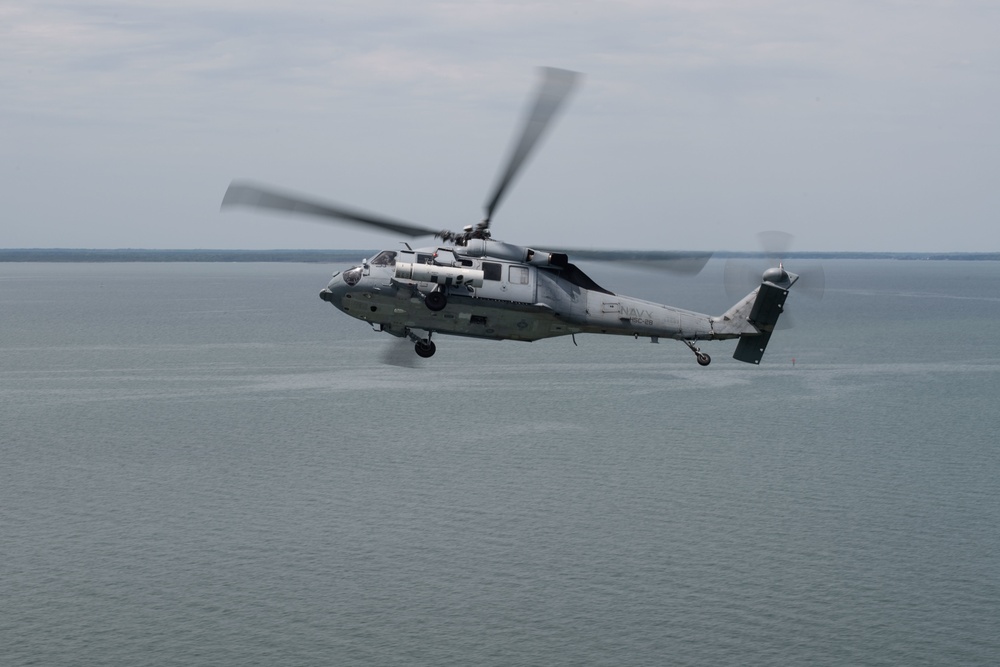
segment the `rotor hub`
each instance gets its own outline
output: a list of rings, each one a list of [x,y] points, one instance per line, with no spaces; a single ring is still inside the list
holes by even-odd
[[[787,282],[789,278],[787,273],[784,269],[782,265],[768,269],[763,273],[762,280],[764,282],[769,282],[777,284],[781,284]]]

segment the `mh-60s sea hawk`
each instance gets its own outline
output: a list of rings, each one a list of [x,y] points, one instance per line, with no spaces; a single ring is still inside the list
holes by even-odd
[[[734,359],[759,364],[790,289],[799,277],[779,265],[764,272],[759,286],[721,315],[712,316],[613,293],[599,286],[569,259],[653,263],[664,269],[691,273],[701,270],[711,253],[534,249],[491,239],[490,222],[508,187],[576,83],[576,72],[543,67],[543,78],[519,138],[486,206],[485,220],[460,232],[441,231],[245,182],[232,182],[221,206],[241,205],[317,216],[375,228],[414,238],[433,235],[441,243],[418,249],[383,250],[358,266],[336,273],[319,296],[346,314],[371,324],[375,330],[414,341],[417,356],[431,357],[437,348],[431,337],[437,333],[498,340],[532,341],[551,337],[589,333],[679,340],[691,349],[700,365],[707,366],[712,359],[697,346],[698,341],[739,338]]]

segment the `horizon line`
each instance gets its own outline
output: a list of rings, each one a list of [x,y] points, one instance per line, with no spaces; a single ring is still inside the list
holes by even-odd
[[[261,262],[296,262],[315,263],[368,257],[378,252],[378,248],[340,249],[201,249],[108,248],[0,248],[0,262]],[[1000,261],[1000,252],[969,252],[961,251],[939,252],[899,251],[795,251],[781,254],[782,259],[867,259]],[[773,258],[775,254],[758,251],[713,251],[712,258]],[[582,258],[576,261],[587,262]]]

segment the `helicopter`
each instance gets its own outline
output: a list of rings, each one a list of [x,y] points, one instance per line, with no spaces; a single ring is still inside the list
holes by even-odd
[[[485,206],[485,219],[458,232],[442,231],[246,181],[232,181],[224,196],[221,207],[246,206],[313,216],[385,231],[412,238],[434,237],[439,243],[414,249],[405,241],[399,250],[383,250],[354,267],[335,273],[319,296],[345,314],[370,324],[374,330],[412,341],[416,355],[428,359],[436,352],[435,333],[496,340],[534,341],[554,337],[589,333],[649,338],[654,344],[662,338],[682,341],[694,354],[698,365],[708,366],[712,358],[699,347],[700,341],[738,339],[734,359],[759,365],[791,287],[800,276],[785,270],[781,263],[763,272],[758,286],[721,315],[708,315],[614,293],[600,286],[569,259],[653,264],[668,271],[697,274],[712,255],[708,252],[577,250],[526,247],[492,239],[490,222],[510,185],[576,85],[580,74],[564,69],[540,68],[542,76],[519,136]]]

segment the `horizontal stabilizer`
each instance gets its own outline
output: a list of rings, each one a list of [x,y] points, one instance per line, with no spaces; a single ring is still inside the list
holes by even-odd
[[[733,356],[737,360],[749,363],[759,364],[763,356],[766,347],[771,336],[771,332],[764,332],[758,335],[742,335]]]

